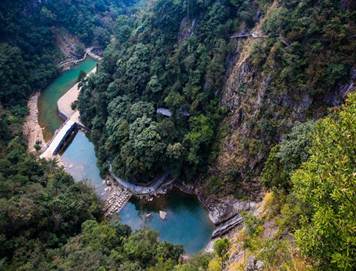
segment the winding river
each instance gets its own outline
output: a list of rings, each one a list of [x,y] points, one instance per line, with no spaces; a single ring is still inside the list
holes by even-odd
[[[206,246],[210,239],[214,227],[208,217],[207,212],[196,198],[178,191],[171,191],[167,195],[156,198],[150,202],[132,198],[120,212],[118,215],[121,222],[128,225],[134,230],[146,227],[157,231],[161,240],[182,245],[186,253],[190,254],[194,254],[200,251]],[[68,90],[74,85],[81,71],[88,72],[94,68],[96,64],[95,60],[89,58],[69,70],[64,72],[47,87],[42,93],[39,100],[39,121],[44,130],[44,135],[47,140],[53,136],[55,130],[59,128],[63,121],[58,117],[57,110],[57,100]],[[79,181],[83,180],[95,189],[100,196],[104,194],[104,186],[96,163],[97,161],[93,144],[89,140],[84,132],[79,131],[70,144],[64,151],[61,157],[65,170],[74,177],[75,180]],[[168,214],[165,219],[161,219],[159,215],[159,211],[164,211]]]

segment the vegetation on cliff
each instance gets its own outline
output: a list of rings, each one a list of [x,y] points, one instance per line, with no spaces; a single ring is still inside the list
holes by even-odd
[[[297,1],[258,1],[263,14],[260,21],[253,30],[260,38],[239,39],[241,47],[237,51],[239,56],[227,79],[221,101],[230,110],[220,130],[219,158],[212,163],[208,181],[211,191],[225,193],[236,192],[237,197],[249,194],[257,195],[260,190],[260,175],[271,148],[277,143],[298,123],[317,119],[327,114],[327,108],[341,105],[345,94],[355,77],[355,49],[356,45],[355,34],[355,7],[352,1],[311,1],[307,0]]]
[[[109,0],[55,1],[0,1],[0,227],[0,270],[168,270],[183,271],[261,268],[267,270],[355,270],[355,199],[356,94],[351,92],[344,107],[327,111],[328,107],[341,105],[355,78],[355,6],[353,1],[221,0],[194,1],[172,0],[156,0],[131,15],[124,8],[134,2]],[[52,28],[64,28],[87,43],[105,44],[113,36],[97,74],[86,81],[78,103],[84,123],[88,126],[104,172],[111,165],[117,175],[133,181],[146,182],[159,175],[167,172],[184,180],[202,180],[207,192],[245,196],[252,190],[261,193],[261,182],[268,192],[256,214],[244,214],[245,225],[232,240],[219,240],[212,255],[198,255],[187,262],[179,262],[182,248],[158,241],[156,234],[145,230],[132,233],[127,227],[103,219],[100,202],[91,189],[82,183],[76,183],[52,162],[38,161],[26,151],[20,128],[27,110],[22,106],[30,93],[45,86],[57,71],[54,64],[62,57],[55,47]],[[248,36],[245,40],[236,39],[239,34]]]
[[[227,66],[226,59],[232,51],[230,36],[240,25],[253,25],[255,16],[255,6],[247,2],[237,1],[183,1],[159,0],[136,16],[121,16],[119,20],[120,24],[115,33],[115,37],[106,52],[98,74],[90,80],[83,90],[78,104],[82,119],[91,130],[90,135],[96,144],[98,156],[104,169],[108,169],[110,163],[117,175],[132,181],[148,182],[162,173],[169,172],[175,176],[190,180],[206,170],[212,150],[211,146],[217,131],[217,125],[222,118],[224,110],[219,106],[219,98],[224,82],[224,73]],[[164,108],[165,114],[159,113],[158,108]]]
[[[355,233],[356,221],[355,210],[356,192],[355,188],[356,182],[355,174],[356,156],[356,91],[349,95],[345,105],[333,111],[326,117],[314,123],[301,124],[292,131],[271,152],[264,169],[264,178],[272,182],[265,182],[270,191],[265,195],[262,205],[256,215],[246,214],[245,226],[233,239],[232,243],[245,253],[245,259],[252,258],[263,262],[265,270],[354,270],[356,265],[355,258]],[[231,261],[228,265],[235,270],[240,270],[248,264],[240,257],[239,261]],[[237,252],[230,248],[230,253],[236,257]],[[284,153],[291,153],[285,157]],[[275,172],[274,176],[269,174]]]

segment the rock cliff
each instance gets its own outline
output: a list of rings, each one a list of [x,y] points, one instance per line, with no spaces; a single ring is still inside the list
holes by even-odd
[[[314,90],[313,77],[309,77],[309,69],[315,68],[314,58],[320,57],[324,52],[319,53],[319,56],[310,56],[310,59],[302,60],[303,54],[298,55],[293,47],[297,43],[313,43],[306,36],[301,40],[295,39],[289,32],[280,30],[272,32],[268,32],[266,25],[284,8],[282,3],[274,1],[264,12],[259,21],[249,33],[259,33],[260,38],[256,38],[252,35],[241,38],[235,37],[237,45],[231,66],[227,73],[220,103],[228,109],[228,114],[220,128],[219,153],[210,170],[210,180],[215,178],[223,181],[225,185],[221,190],[226,192],[231,191],[231,187],[239,191],[238,196],[253,195],[253,198],[260,197],[260,187],[259,176],[271,146],[279,142],[285,133],[289,131],[296,123],[305,121],[310,118],[316,119],[322,116],[327,112],[327,108],[340,105],[354,84],[355,76],[355,68],[349,69],[345,80],[341,83],[329,84],[320,90]],[[290,79],[285,79],[284,74],[289,67],[284,63],[289,61],[282,57],[290,57],[289,53],[293,53],[294,61],[304,61],[300,73],[306,75],[302,86],[299,82],[293,83],[293,72]],[[321,50],[330,51],[334,50],[325,45]],[[322,72],[327,72],[328,67],[319,67]]]

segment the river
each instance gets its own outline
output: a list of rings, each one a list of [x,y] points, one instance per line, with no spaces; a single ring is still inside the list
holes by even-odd
[[[72,67],[71,69],[64,72],[60,75],[42,92],[38,102],[39,110],[39,123],[44,129],[44,137],[47,142],[54,134],[55,130],[59,128],[63,121],[58,115],[57,108],[57,102],[60,97],[76,83],[78,78],[81,71],[88,73],[95,67],[96,61],[90,58],[86,58],[85,60],[79,64]]]
[[[202,250],[208,243],[214,227],[210,221],[207,212],[196,198],[178,191],[171,191],[167,195],[156,198],[152,201],[145,201],[132,198],[118,215],[121,222],[128,225],[135,230],[145,227],[152,229],[158,232],[160,239],[169,242],[182,245],[186,253],[190,254],[194,254]],[[58,116],[57,111],[57,100],[68,90],[74,85],[81,71],[88,72],[94,68],[97,63],[88,57],[86,60],[75,66],[71,69],[63,73],[48,86],[42,93],[39,100],[39,120],[41,125],[44,129],[46,140],[50,139],[63,122]],[[79,131],[70,144],[64,151],[61,156],[66,171],[73,176],[75,180],[79,181],[84,180],[97,191],[101,197],[104,193],[104,187],[100,173],[96,163],[97,159],[95,153],[94,146],[83,131]],[[159,211],[164,211],[168,214],[165,219],[161,219],[159,215]]]

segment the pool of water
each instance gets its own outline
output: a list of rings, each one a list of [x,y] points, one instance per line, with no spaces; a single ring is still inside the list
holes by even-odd
[[[83,71],[87,73],[93,69],[96,65],[96,61],[90,58],[85,58],[87,59],[77,65],[73,66],[70,70],[64,72],[59,76],[42,92],[38,102],[39,110],[39,121],[40,125],[44,128],[44,136],[45,140],[49,140],[53,135],[56,129],[60,127],[63,122],[58,115],[57,110],[57,102],[60,97],[76,83],[78,78],[81,71]]]
[[[158,232],[160,239],[175,244],[183,245],[185,252],[189,254],[193,254],[202,250],[209,241],[214,227],[208,217],[207,211],[203,208],[198,200],[194,197],[178,191],[172,191],[166,195],[156,198],[151,201],[140,200],[133,197],[119,213],[119,218],[122,223],[128,225],[134,230],[145,228],[149,228]],[[79,181],[84,180],[97,191],[100,196],[104,195],[105,191],[98,167],[93,143],[87,137],[84,132],[79,131],[71,143],[65,150],[61,157],[66,171],[73,176],[75,180]],[[165,219],[160,219],[159,211],[163,211],[167,214]]]
[[[186,253],[193,254],[202,250],[208,244],[213,229],[213,225],[209,220],[207,211],[202,207],[200,203],[195,197],[176,191],[172,191],[166,195],[151,201],[144,201],[132,198],[124,208],[119,212],[119,218],[121,222],[128,225],[134,230],[146,227],[157,231],[161,240],[168,241],[174,244],[178,244],[182,245]],[[64,151],[61,156],[66,171],[73,176],[75,180],[79,181],[84,180],[97,191],[101,197],[104,193],[104,185],[97,164],[94,146],[83,131],[79,131],[68,146]],[[57,100],[68,90],[74,85],[81,70],[88,72],[95,66],[96,62],[88,58],[87,60],[60,75],[41,95],[39,101],[40,123],[45,129],[48,140],[61,125],[62,121],[57,114]],[[166,219],[161,219],[159,215],[160,210],[167,213]]]
[[[156,198],[151,202],[135,199],[131,199],[129,203],[123,208],[119,214],[120,220],[123,224],[129,225],[134,230],[146,227],[159,232],[160,239],[171,243],[183,245],[185,252],[189,254],[193,254],[203,249],[209,241],[214,227],[210,221],[206,210],[202,208],[198,200],[194,197],[178,191],[173,191],[162,197]],[[162,219],[160,216],[160,211],[166,212],[166,218]]]
[[[73,176],[74,179],[78,181],[84,180],[86,182],[95,189],[100,196],[104,193],[104,187],[101,176],[100,177],[100,172],[97,166],[97,161],[95,153],[95,149],[93,143],[89,140],[84,132],[78,130],[78,132],[69,146],[65,150],[61,156],[66,172]]]

